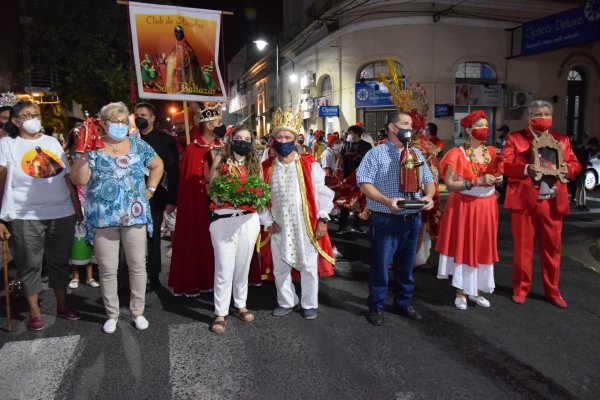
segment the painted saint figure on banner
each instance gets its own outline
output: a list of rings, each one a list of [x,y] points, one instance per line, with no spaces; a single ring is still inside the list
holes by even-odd
[[[189,44],[185,38],[183,27],[177,25],[174,29],[174,34],[177,41],[166,57],[166,87],[167,93],[198,93],[203,90],[207,90],[208,86],[194,50]]]

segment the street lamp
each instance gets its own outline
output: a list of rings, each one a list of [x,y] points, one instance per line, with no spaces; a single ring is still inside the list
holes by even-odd
[[[280,107],[279,96],[279,50],[278,43],[276,43],[276,52],[275,56],[276,60],[276,107]],[[265,49],[265,48],[269,43],[264,40],[260,39],[258,40],[253,41],[255,44],[258,50],[261,51]]]

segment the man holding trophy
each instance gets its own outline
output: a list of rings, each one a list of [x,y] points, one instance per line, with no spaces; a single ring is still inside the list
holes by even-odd
[[[371,247],[372,259],[369,277],[369,286],[370,294],[368,300],[369,311],[368,318],[373,325],[380,326],[384,323],[383,310],[388,288],[388,270],[391,263],[394,271],[394,308],[400,314],[414,320],[420,320],[421,316],[411,305],[415,285],[413,274],[417,244],[421,220],[421,210],[430,210],[433,206],[432,198],[435,192],[434,179],[424,157],[420,151],[411,147],[412,131],[412,118],[407,112],[399,111],[389,114],[386,126],[388,140],[383,144],[372,149],[366,154],[357,171],[357,182],[361,190],[367,196],[367,205],[371,212]],[[424,197],[420,193],[424,186]]]
[[[518,304],[524,304],[531,287],[533,249],[537,238],[539,244],[545,296],[557,307],[566,308],[568,303],[561,296],[558,286],[560,269],[562,217],[569,213],[568,192],[566,182],[579,174],[581,166],[573,152],[567,136],[556,132],[551,131],[553,106],[548,102],[538,100],[529,104],[529,127],[509,134],[502,152],[505,174],[508,178],[508,182],[504,206],[511,211],[511,224],[514,250],[513,273],[513,301]]]

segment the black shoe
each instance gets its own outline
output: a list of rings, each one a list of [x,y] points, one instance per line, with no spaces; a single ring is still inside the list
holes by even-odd
[[[413,320],[422,320],[422,318],[420,314],[410,305],[406,307],[400,307],[396,308],[397,312],[401,315]]]
[[[383,312],[379,310],[375,310],[377,311],[369,311],[368,315],[367,316],[368,321],[375,326],[382,326],[384,322],[384,319]]]
[[[148,278],[148,285],[147,290],[151,291],[155,291],[159,289],[162,285],[158,277],[153,276]]]

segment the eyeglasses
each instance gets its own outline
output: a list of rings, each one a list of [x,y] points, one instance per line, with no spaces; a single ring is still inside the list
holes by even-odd
[[[129,121],[127,120],[105,120],[106,123],[113,124],[128,125],[129,123]]]
[[[38,118],[38,120],[41,116],[41,114],[39,113],[33,114],[29,113],[25,113],[23,114],[17,117],[17,118],[24,121],[33,119],[34,118]]]

